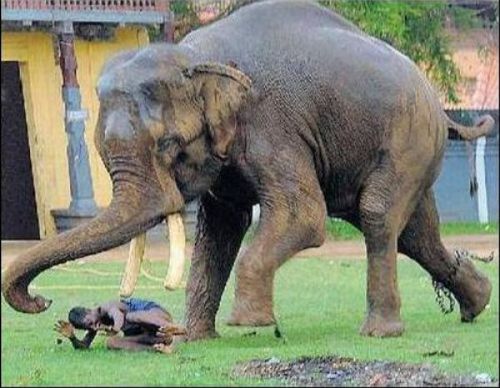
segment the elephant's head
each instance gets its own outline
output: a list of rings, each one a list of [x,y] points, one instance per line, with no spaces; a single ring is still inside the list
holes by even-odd
[[[38,295],[32,297],[28,292],[29,283],[42,271],[59,264],[121,245],[160,222],[168,215],[181,211],[185,203],[208,190],[217,177],[235,137],[237,113],[247,98],[251,85],[249,78],[233,67],[217,63],[192,65],[176,46],[162,45],[122,54],[109,61],[103,69],[97,88],[100,102],[100,107],[95,140],[97,148],[111,177],[113,185],[113,197],[109,207],[88,223],[42,242],[16,259],[6,270],[2,284],[2,291],[7,302],[16,310],[28,313],[38,313],[48,308],[51,302]]]

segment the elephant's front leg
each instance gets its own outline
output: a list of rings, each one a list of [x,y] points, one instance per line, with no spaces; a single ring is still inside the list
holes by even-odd
[[[208,194],[202,198],[198,214],[197,234],[187,287],[186,318],[187,340],[194,340],[218,336],[215,330],[215,317],[219,307],[221,297],[242,241],[243,237],[251,222],[251,206],[244,208],[239,208],[217,200]]]
[[[319,246],[324,242],[325,232],[326,207],[317,182],[307,182],[304,178],[304,183],[307,187],[305,191],[301,191],[302,195],[296,192],[280,192],[275,196],[268,197],[267,201],[261,205],[261,217],[255,238],[246,251],[237,262],[236,273],[235,301],[231,316],[227,323],[231,325],[260,326],[273,325],[275,321],[273,310],[273,283],[275,272],[286,260],[301,250],[310,247]],[[301,187],[300,182],[296,187]]]

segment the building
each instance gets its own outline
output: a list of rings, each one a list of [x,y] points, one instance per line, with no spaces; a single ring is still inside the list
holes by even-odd
[[[458,88],[459,104],[443,103],[448,114],[456,121],[469,124],[477,117],[484,114],[491,114],[496,122],[494,131],[490,136],[472,142],[473,150],[472,160],[468,161],[469,155],[464,141],[449,140],[443,164],[443,169],[434,186],[441,221],[498,222],[499,211],[498,204],[499,161],[498,156],[499,122],[499,34],[498,25],[491,28],[483,28],[461,31],[454,29],[449,30],[454,60],[462,74],[462,81]],[[478,193],[471,197],[467,188],[470,168],[475,168],[478,184]]]
[[[68,215],[83,219],[94,216],[98,207],[106,207],[111,198],[111,182],[94,146],[93,136],[98,112],[98,101],[95,91],[96,82],[102,66],[108,58],[120,51],[143,46],[149,42],[146,25],[161,25],[165,34],[169,33],[170,14],[166,0],[123,1],[113,2],[98,0],[49,1],[43,0],[1,0],[2,22],[1,51],[2,73],[2,239],[25,239],[42,238],[56,233],[56,222]]]
[[[122,0],[118,2],[103,0],[1,0],[2,12],[2,89],[2,239],[23,239],[44,238],[68,227],[71,220],[91,218],[98,208],[106,207],[111,198],[111,182],[95,148],[93,138],[98,109],[98,101],[94,90],[101,67],[109,57],[122,50],[143,46],[149,42],[147,25],[161,25],[167,40],[172,40],[171,17],[167,0]],[[469,167],[464,142],[451,142],[445,158],[443,171],[436,184],[436,195],[442,221],[498,220],[498,92],[498,29],[468,31],[461,36],[454,32],[454,57],[465,79],[460,91],[461,103],[457,105],[444,104],[460,121],[462,112],[478,114],[485,110],[496,116],[497,132],[485,142],[476,142],[474,160],[481,190],[476,197],[470,198],[467,188]],[[229,0],[199,2],[197,10],[201,24],[208,23],[230,4]],[[68,44],[74,48],[75,63],[64,63]],[[76,66],[76,78],[72,79],[71,70],[68,65]],[[61,87],[69,76],[66,92]],[[193,205],[188,210],[193,213]]]

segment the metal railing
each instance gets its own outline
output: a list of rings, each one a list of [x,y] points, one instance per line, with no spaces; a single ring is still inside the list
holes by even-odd
[[[126,23],[164,23],[169,14],[169,0],[0,0],[2,13],[1,21],[60,21],[64,20],[76,22]]]
[[[164,0],[1,0],[1,4],[2,8],[11,9],[24,9],[43,10],[50,9],[55,10],[78,11],[99,10],[103,11],[112,10],[145,11],[164,11],[168,10],[168,1]]]

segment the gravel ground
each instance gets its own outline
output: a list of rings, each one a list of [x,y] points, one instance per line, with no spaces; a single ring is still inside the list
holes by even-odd
[[[438,372],[427,364],[409,364],[384,361],[360,361],[346,357],[328,356],[329,357],[310,358],[304,357],[295,361],[283,362],[275,358],[264,360],[255,360],[242,364],[238,364],[233,371],[236,375],[260,378],[278,379],[283,385],[312,386],[429,386],[498,386],[498,381],[494,382],[488,374],[468,375],[451,375]]]

